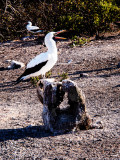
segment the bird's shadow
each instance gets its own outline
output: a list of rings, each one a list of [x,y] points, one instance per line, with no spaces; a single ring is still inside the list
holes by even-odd
[[[74,73],[69,73],[68,75],[79,75],[78,78],[80,78],[80,75],[84,74],[84,73],[92,73],[93,72],[111,71],[111,70],[115,70],[118,69],[120,67],[114,66],[114,67],[106,67],[106,68],[94,69],[94,70],[75,71]],[[96,75],[100,77],[108,77],[112,75],[116,75],[120,73],[111,73],[112,74]],[[84,75],[83,75],[83,78],[84,78]],[[86,76],[88,78],[87,76]],[[82,76],[81,76],[82,77]],[[77,78],[77,77],[76,78]]]
[[[45,127],[41,125],[42,126],[29,126],[24,128],[12,129],[0,129],[0,142],[10,140],[16,140],[29,137],[34,138],[41,138],[45,137],[54,136],[61,135],[59,134],[54,134],[49,131],[45,129]]]
[[[22,85],[17,84],[16,81],[13,81],[0,83],[0,91],[5,92],[9,92],[10,90],[10,93],[14,92],[18,92],[22,90],[25,90],[29,88],[29,89],[33,89],[34,88],[29,81],[31,80],[29,79],[27,80],[19,83],[22,83]],[[28,82],[30,83],[25,83]]]

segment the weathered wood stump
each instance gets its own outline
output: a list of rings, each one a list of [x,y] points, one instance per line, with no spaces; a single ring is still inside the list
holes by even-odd
[[[43,114],[42,112],[43,122],[44,124],[46,129],[47,129],[54,133],[64,133],[71,130],[76,128],[83,129],[89,129],[91,125],[91,120],[89,116],[86,112],[85,98],[83,92],[82,94],[82,90],[78,87],[76,83],[70,80],[64,80],[61,82],[55,82],[54,79],[43,79],[45,80],[40,80],[37,85],[37,91],[40,102],[43,104]],[[65,98],[65,94],[67,94],[67,105],[65,106],[62,108],[60,106],[63,101],[66,97]]]

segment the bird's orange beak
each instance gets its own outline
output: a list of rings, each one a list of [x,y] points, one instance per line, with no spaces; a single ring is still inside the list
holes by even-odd
[[[66,30],[62,30],[55,33],[55,40],[56,39],[67,39],[63,37],[56,37],[56,35],[60,34],[61,33],[66,32]]]

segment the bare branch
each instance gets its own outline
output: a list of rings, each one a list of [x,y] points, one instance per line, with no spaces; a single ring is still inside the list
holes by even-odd
[[[6,3],[4,13],[6,12],[8,5],[8,0],[6,0]]]

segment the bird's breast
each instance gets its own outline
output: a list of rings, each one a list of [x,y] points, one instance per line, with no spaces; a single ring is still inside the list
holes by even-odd
[[[52,52],[54,53],[49,53],[48,56],[49,61],[50,59],[57,60],[57,52]]]

